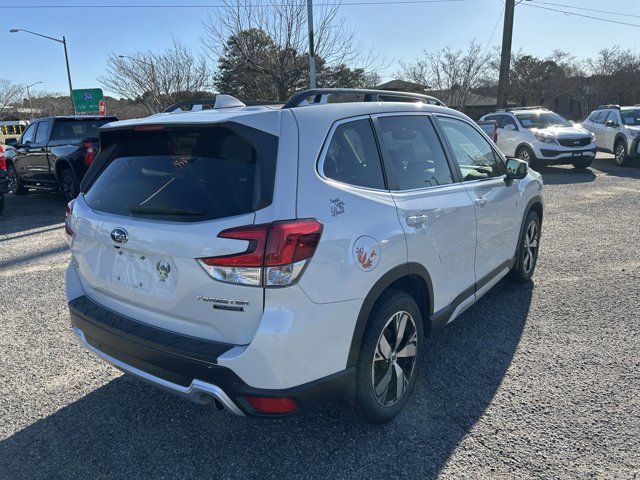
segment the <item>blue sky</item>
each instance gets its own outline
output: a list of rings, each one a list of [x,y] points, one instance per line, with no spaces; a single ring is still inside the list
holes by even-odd
[[[172,4],[211,5],[219,4],[218,0],[134,0],[127,2],[112,0],[4,0],[0,6],[0,37],[4,53],[0,77],[22,84],[43,81],[35,89],[59,92],[67,91],[62,45],[23,33],[8,33],[9,28],[22,28],[53,36],[67,36],[74,88],[99,87],[97,79],[104,71],[106,57],[111,52],[126,54],[136,50],[159,50],[169,45],[173,37],[195,50],[201,49],[199,38],[203,33],[201,21],[211,9],[203,8],[96,8],[89,5],[124,5],[128,3],[160,5]],[[453,2],[392,5],[341,6],[340,13],[358,32],[362,41],[390,65],[381,75],[388,80],[398,68],[398,60],[411,61],[424,50],[435,50],[448,45],[463,49],[472,38],[484,45],[499,45],[502,32],[502,19],[489,41],[504,4],[504,0],[464,0]],[[635,24],[639,26],[626,26],[539,9],[524,4],[516,7],[513,48],[544,57],[557,48],[563,48],[579,58],[595,55],[599,49],[617,44],[637,52],[640,45],[640,0],[548,0],[548,8],[565,9],[562,5],[626,13],[626,16],[610,15],[584,10],[571,10],[577,13]],[[84,5],[80,8],[41,8],[62,5]],[[4,8],[12,5],[32,5],[38,8]]]

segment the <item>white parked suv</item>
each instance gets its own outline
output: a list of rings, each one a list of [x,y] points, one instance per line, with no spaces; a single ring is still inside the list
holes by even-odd
[[[534,168],[545,165],[570,164],[577,168],[586,168],[590,166],[595,157],[596,152],[595,137],[587,130],[578,125],[568,121],[556,113],[541,107],[523,107],[493,112],[482,117],[481,121],[492,120],[497,122],[497,144],[502,153],[509,157],[516,157],[525,161]]]
[[[616,163],[621,166],[629,165],[634,158],[640,157],[640,105],[635,106],[623,107],[616,105],[601,105],[589,115],[582,125],[594,134],[598,150],[614,154]]]
[[[219,94],[215,109],[160,114],[142,119],[113,122],[101,129],[101,149],[82,183],[80,196],[68,205],[66,227],[72,258],[66,273],[66,291],[73,329],[85,347],[125,372],[198,402],[212,401],[236,415],[284,415],[327,401],[346,401],[363,420],[376,423],[388,422],[403,408],[416,379],[426,338],[457,317],[507,274],[517,281],[529,281],[536,265],[543,213],[542,177],[518,159],[507,160],[469,117],[449,108],[429,104],[426,96],[375,91],[318,89],[297,94],[285,106],[246,106],[231,97]],[[334,103],[317,100],[338,93],[364,96],[365,101]]]

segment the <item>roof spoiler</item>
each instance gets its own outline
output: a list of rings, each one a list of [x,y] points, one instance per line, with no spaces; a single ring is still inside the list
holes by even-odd
[[[162,113],[172,113],[188,111],[200,111],[208,108],[211,109],[238,108],[247,106],[246,104],[231,95],[219,94],[213,99],[195,99],[178,102],[166,108]]]

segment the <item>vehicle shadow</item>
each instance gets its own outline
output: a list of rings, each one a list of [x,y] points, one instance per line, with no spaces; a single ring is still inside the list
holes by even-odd
[[[123,376],[116,379],[51,415],[30,425],[0,443],[0,478],[28,478],[299,478],[436,477],[465,436],[482,417],[498,390],[515,353],[528,315],[533,285],[516,285],[502,281],[477,304],[439,335],[429,338],[420,376],[410,402],[397,419],[383,427],[358,424],[344,408],[327,406],[302,414],[280,419],[248,419],[215,412],[212,406],[195,405]]]
[[[61,225],[64,221],[66,201],[62,195],[57,193],[36,193],[32,192],[22,196],[16,196],[12,194],[5,194],[5,205],[3,213],[0,214],[0,235],[12,234],[45,227],[51,227],[62,228]],[[10,238],[16,238],[15,235]]]
[[[597,159],[592,165],[592,167],[609,176],[615,176],[627,178],[633,178],[640,179],[640,160],[634,160],[627,166],[621,167],[617,165],[612,156],[611,159]]]
[[[563,184],[576,184],[593,182],[597,177],[595,173],[589,168],[585,169],[577,169],[572,166],[544,166],[542,167],[536,167],[536,171],[542,174],[544,184],[558,185]]]

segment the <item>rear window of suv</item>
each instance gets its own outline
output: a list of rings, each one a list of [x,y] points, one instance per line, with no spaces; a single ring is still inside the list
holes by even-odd
[[[53,141],[59,140],[78,141],[83,140],[98,139],[98,129],[102,126],[110,122],[114,121],[114,118],[108,118],[106,119],[56,119],[49,139]]]
[[[184,222],[209,220],[249,213],[260,207],[261,199],[272,195],[273,179],[271,179],[271,192],[265,192],[260,179],[274,169],[260,160],[269,152],[260,152],[248,139],[228,128],[216,126],[212,127],[171,128],[154,131],[132,131],[110,132],[109,139],[102,147],[109,159],[101,159],[103,169],[85,194],[85,200],[90,207],[96,210],[118,215]],[[277,141],[277,137],[263,134]]]

